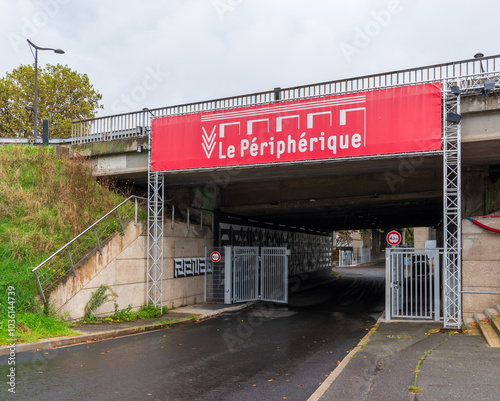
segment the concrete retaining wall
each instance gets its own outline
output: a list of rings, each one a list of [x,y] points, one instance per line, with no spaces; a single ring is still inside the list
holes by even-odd
[[[464,291],[500,291],[500,234],[494,233],[477,226],[465,219],[462,224],[462,283]],[[463,294],[462,298],[463,306],[463,317],[472,317],[474,311],[481,312],[486,308],[491,308],[496,304],[500,303],[500,295],[474,294]],[[486,225],[495,228],[500,229],[500,218],[478,218],[477,220]]]
[[[124,236],[116,235],[106,244],[102,248],[102,256],[97,253],[92,255],[76,269],[76,277],[70,276],[53,291],[49,298],[49,302],[59,314],[66,316],[70,320],[76,320],[84,317],[84,309],[93,292],[103,284],[110,286],[118,295],[117,301],[119,309],[123,309],[131,304],[134,310],[146,304],[147,296],[146,292],[147,264],[147,239],[144,225],[135,225],[131,223],[126,227]],[[204,298],[204,276],[187,277],[174,279],[174,258],[191,257],[205,257],[205,246],[213,245],[213,234],[206,228],[202,230],[192,225],[188,230],[186,223],[176,222],[173,229],[170,221],[166,220],[164,234],[164,260],[163,303],[170,308],[203,302]],[[97,316],[110,314],[114,313],[114,302],[107,302],[93,313]]]

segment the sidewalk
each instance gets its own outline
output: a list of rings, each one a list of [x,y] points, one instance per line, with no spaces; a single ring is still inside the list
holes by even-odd
[[[92,324],[78,324],[71,328],[73,330],[82,334],[76,336],[52,338],[33,343],[26,343],[16,344],[16,352],[19,353],[59,347],[119,337],[149,331],[168,328],[190,323],[216,316],[222,313],[240,310],[247,307],[252,303],[246,303],[235,305],[207,304],[199,304],[173,309],[167,314],[157,318],[144,319],[128,322],[109,324],[110,323]],[[4,346],[0,348],[0,356],[10,354],[10,347]],[[154,323],[159,321],[166,321],[169,323]],[[189,315],[194,317],[188,319]]]
[[[438,330],[442,327],[439,323],[383,322],[382,320],[371,334],[361,341],[359,346],[351,352],[309,400],[334,401],[392,401],[415,400],[423,401],[434,400],[444,401],[453,400],[476,400],[487,401],[500,399],[500,389],[498,385],[500,374],[500,349],[489,348],[481,336],[470,336],[463,333],[450,335],[446,332]],[[422,393],[410,394],[407,387],[415,385],[415,373],[419,359],[425,356],[419,367],[416,386],[422,389]]]

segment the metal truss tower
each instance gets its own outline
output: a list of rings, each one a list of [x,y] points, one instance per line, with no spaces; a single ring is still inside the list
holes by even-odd
[[[156,307],[162,307],[163,303],[163,253],[164,209],[164,177],[161,173],[155,172],[151,172],[151,162],[149,159],[148,178],[148,225],[147,248],[148,255],[147,260],[147,303],[151,303]],[[149,155],[151,158],[151,136],[150,138]]]
[[[460,111],[461,105],[460,90],[456,80],[445,80],[442,87],[443,99],[443,200],[443,234],[444,238],[443,283],[443,308],[444,328],[460,328],[462,312],[461,287],[461,134]]]

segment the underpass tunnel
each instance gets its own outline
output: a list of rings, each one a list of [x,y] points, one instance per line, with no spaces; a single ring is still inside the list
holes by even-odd
[[[406,228],[414,228],[415,241],[414,248],[425,248],[425,239],[435,240],[435,247],[443,247],[443,164],[442,155],[424,155],[389,156],[326,162],[237,168],[169,174],[165,174],[165,201],[176,206],[176,218],[186,212],[187,207],[199,208],[207,211],[203,225],[208,228],[211,224],[212,212],[214,217],[214,245],[242,246],[259,244],[258,240],[246,241],[252,236],[262,236],[269,244],[291,246],[283,239],[303,234],[325,238],[333,248],[332,232],[370,230],[373,238],[370,250],[372,261],[379,261],[381,267],[385,269],[386,234],[393,229],[404,234]],[[464,215],[481,215],[498,206],[496,197],[488,195],[497,193],[496,167],[491,165],[482,166],[470,159],[463,164],[463,199],[462,209]],[[326,267],[313,246],[298,240],[301,253],[289,257],[300,269],[291,269],[289,280],[300,291],[319,284],[330,277],[333,264],[339,262],[339,249],[334,249]],[[401,254],[394,260],[407,277],[414,277],[412,272],[428,269],[428,263],[415,263],[420,258]],[[406,297],[412,285],[427,285],[424,279],[402,284],[397,297]],[[399,309],[412,308],[415,303],[402,302]],[[196,224],[197,213],[191,212],[191,220]],[[436,299],[443,294],[438,287]],[[266,229],[270,238],[262,234]],[[317,300],[322,299],[318,289]]]
[[[291,267],[289,271],[289,288],[291,292],[308,290],[332,279],[332,269],[336,269],[339,263],[339,251],[354,248],[368,250],[372,264],[385,269],[386,235],[393,229],[405,235],[406,228],[417,227],[419,231],[426,230],[427,239],[436,239],[441,246],[443,208],[442,185],[442,158],[434,156],[407,156],[313,164],[251,168],[199,173],[198,175],[183,175],[182,185],[179,177],[166,175],[167,185],[165,199],[174,204],[203,208],[214,212],[214,246],[284,246],[295,249],[300,248],[301,257],[291,254]],[[371,241],[360,246],[334,247],[334,233],[349,231],[369,233]],[[304,239],[302,244],[286,242],[303,234],[325,239],[330,247],[330,254],[327,267],[322,258],[318,256],[321,245],[308,243]],[[318,303],[323,293],[318,290]],[[359,253],[355,262],[361,262]],[[356,298],[355,290],[350,294]]]

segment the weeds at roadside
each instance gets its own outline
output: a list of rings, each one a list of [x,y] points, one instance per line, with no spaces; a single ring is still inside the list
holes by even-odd
[[[106,322],[110,324],[119,323],[144,319],[155,318],[168,314],[168,307],[164,306],[162,308],[153,306],[152,303],[140,307],[139,311],[132,311],[132,305],[130,304],[125,308],[120,310],[118,305],[115,301],[115,311],[112,315],[103,317],[97,317],[91,314],[87,314],[84,319],[82,319],[77,323],[82,324],[97,324]]]
[[[416,367],[414,371],[415,375],[414,383],[413,385],[408,387],[408,391],[411,393],[420,393],[424,390],[417,386],[418,374],[420,371],[420,367],[425,358],[435,349],[441,345],[448,340],[448,337],[441,342],[430,349],[423,354],[419,359],[417,363]]]
[[[170,324],[178,322],[187,321],[198,318],[197,317],[197,315],[192,314],[190,315],[185,317],[174,319],[166,320],[168,321],[162,320],[154,322],[154,324]]]
[[[423,391],[420,387],[416,386],[409,386],[408,389],[409,392],[415,394],[421,393]]]

